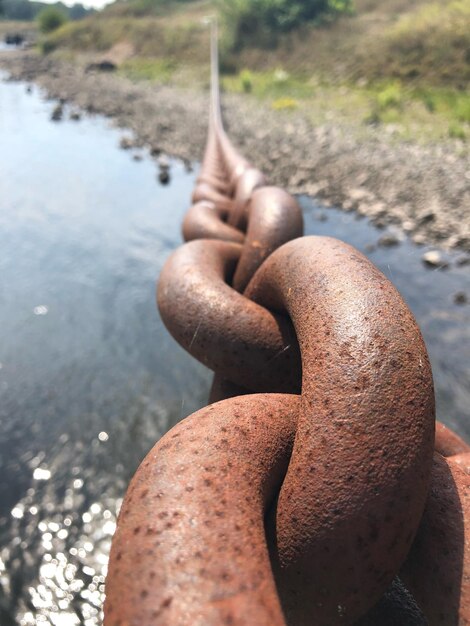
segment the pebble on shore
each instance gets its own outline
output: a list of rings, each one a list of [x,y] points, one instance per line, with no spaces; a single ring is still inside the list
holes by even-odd
[[[422,259],[423,263],[428,267],[435,268],[444,269],[448,267],[448,263],[447,262],[439,251],[433,250],[434,251],[429,251],[423,254]]]

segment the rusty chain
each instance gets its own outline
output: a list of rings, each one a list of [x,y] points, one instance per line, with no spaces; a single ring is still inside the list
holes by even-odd
[[[126,493],[113,543],[106,587],[105,622],[108,626],[192,625],[278,626],[388,625],[427,624],[447,626],[470,624],[469,506],[470,447],[441,423],[435,427],[434,390],[427,352],[415,320],[395,288],[361,253],[343,242],[328,237],[303,237],[302,214],[294,198],[280,188],[268,186],[264,176],[235,151],[224,130],[220,111],[216,32],[212,38],[212,84],[210,121],[205,155],[190,209],[182,225],[185,242],[167,261],[158,284],[158,307],[170,334],[192,355],[215,372],[210,405],[182,421],[158,442],[140,466]]]

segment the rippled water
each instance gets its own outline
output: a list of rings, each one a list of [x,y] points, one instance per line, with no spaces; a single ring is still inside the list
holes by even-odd
[[[117,511],[128,481],[144,454],[170,426],[205,403],[211,375],[176,346],[159,321],[154,304],[154,283],[168,254],[180,243],[180,225],[195,177],[178,162],[171,161],[172,183],[165,188],[157,183],[155,163],[143,152],[143,161],[133,161],[131,153],[117,149],[121,134],[100,117],[55,123],[48,120],[55,103],[43,101],[36,90],[27,95],[24,84],[0,83],[0,417],[0,624],[98,625],[100,619],[106,563]],[[432,358],[440,418],[470,436],[470,391],[469,386],[470,306],[454,304],[453,294],[461,289],[470,295],[469,267],[432,272],[423,268],[420,258],[423,250],[405,241],[400,246],[367,253],[402,291],[421,325]],[[384,233],[352,215],[318,206],[313,200],[302,198],[307,232],[339,236],[364,251]]]

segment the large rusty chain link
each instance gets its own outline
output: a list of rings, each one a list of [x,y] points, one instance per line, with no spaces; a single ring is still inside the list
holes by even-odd
[[[428,355],[416,322],[396,289],[361,253],[345,243],[328,237],[303,237],[302,215],[295,199],[282,189],[268,186],[264,176],[237,153],[225,133],[220,114],[216,39],[213,35],[211,115],[205,157],[183,228],[186,243],[173,253],[163,269],[158,286],[158,306],[167,329],[188,352],[215,372],[210,405],[180,422],[154,446],[134,476],[122,506],[112,548],[106,589],[105,622],[108,626],[213,626],[227,623],[236,626],[333,626],[337,624],[386,625],[428,624],[447,626],[470,623],[469,507],[470,447],[442,424],[435,425],[434,392]]]

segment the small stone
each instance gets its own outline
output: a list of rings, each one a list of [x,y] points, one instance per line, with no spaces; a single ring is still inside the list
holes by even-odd
[[[348,194],[350,199],[354,201],[358,202],[362,200],[369,200],[374,196],[368,190],[364,189],[357,188],[355,189],[351,189]]]
[[[325,212],[317,212],[314,217],[317,221],[324,222],[328,220],[328,218]]]
[[[430,222],[435,220],[436,215],[433,211],[429,211],[419,216],[418,220],[420,224],[425,224],[430,223]]]
[[[404,231],[407,232],[411,232],[415,229],[416,225],[414,221],[410,220],[405,220],[402,225]]]
[[[425,245],[426,241],[426,239],[425,235],[418,233],[412,237],[412,241],[416,244],[420,246],[423,245]]]
[[[169,170],[170,166],[170,164],[168,158],[164,155],[163,155],[158,158],[158,165],[161,171],[162,170]]]
[[[142,161],[142,155],[138,153],[137,153],[132,156],[133,160],[137,162]]]
[[[441,253],[438,251],[429,251],[422,255],[422,260],[425,265],[429,267],[438,268],[444,269],[444,268],[448,267],[448,263],[443,259]]]
[[[468,302],[468,298],[466,293],[461,291],[454,294],[454,302],[457,304],[462,305],[467,303]]]
[[[470,265],[470,256],[463,256],[458,258],[457,257],[456,264],[458,266],[465,266]]]
[[[77,111],[72,111],[70,114],[70,119],[74,121],[79,121],[81,118],[81,114]]]
[[[400,241],[397,236],[396,236],[392,234],[386,234],[381,237],[378,242],[378,245],[382,247],[391,247],[396,246],[400,244]]]
[[[158,175],[159,182],[163,185],[167,185],[170,181],[170,177],[169,170],[167,169],[161,169]]]
[[[374,223],[375,227],[379,229],[384,229],[387,225],[387,220],[381,217],[377,217],[379,218],[375,218],[371,221]]]
[[[59,121],[62,119],[63,115],[63,108],[62,104],[58,103],[52,112],[51,116],[51,120],[54,121]]]
[[[122,137],[119,144],[120,148],[124,150],[128,150],[132,148],[133,146],[133,142],[131,138],[127,137]]]
[[[162,151],[161,150],[159,147],[155,146],[153,146],[150,151],[151,156],[155,157],[160,155]]]
[[[367,253],[371,253],[375,251],[376,250],[376,246],[373,244],[366,244],[364,247],[365,252]]]

